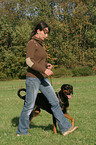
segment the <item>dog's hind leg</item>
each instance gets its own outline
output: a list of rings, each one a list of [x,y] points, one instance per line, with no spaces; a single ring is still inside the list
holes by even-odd
[[[53,130],[55,134],[57,134],[56,125],[56,120],[54,116],[52,114],[53,120]]]
[[[32,119],[40,114],[41,111],[39,107],[35,107],[33,111],[31,113],[29,117],[30,122],[31,124]]]
[[[37,108],[35,107],[33,111],[31,113],[29,117],[30,124],[32,120],[32,119],[38,115],[40,114],[40,110],[34,110]],[[30,129],[31,128],[29,128],[28,133]],[[40,108],[39,107],[39,109],[40,109]]]

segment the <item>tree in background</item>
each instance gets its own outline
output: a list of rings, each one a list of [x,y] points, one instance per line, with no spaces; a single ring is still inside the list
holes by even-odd
[[[42,20],[46,21],[51,27],[51,32],[45,43],[47,53],[47,57],[48,61],[55,65],[61,65],[69,69],[79,66],[86,66],[91,67],[95,72],[96,70],[96,32],[96,8],[94,0],[66,0],[41,0],[40,2],[37,0],[14,0],[16,1],[10,0],[1,0],[0,7],[0,12],[1,16],[0,23],[0,60],[1,78],[9,77],[14,78],[18,77],[20,78],[24,78],[26,71],[25,57],[26,55],[26,44],[29,40],[30,34],[35,24]]]

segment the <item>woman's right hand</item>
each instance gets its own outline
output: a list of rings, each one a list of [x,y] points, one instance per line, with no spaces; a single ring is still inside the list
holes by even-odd
[[[50,69],[46,69],[45,72],[46,75],[49,76],[53,75],[53,73]]]

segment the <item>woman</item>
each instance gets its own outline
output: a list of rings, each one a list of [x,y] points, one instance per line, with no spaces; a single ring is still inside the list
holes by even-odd
[[[44,22],[40,22],[35,28],[31,35],[31,38],[27,45],[26,62],[26,63],[28,66],[28,68],[26,76],[26,98],[25,103],[22,110],[19,120],[19,125],[17,131],[17,136],[24,135],[29,135],[29,131],[28,133],[29,127],[29,116],[32,111],[34,107],[36,98],[39,90],[45,95],[52,107],[51,108],[58,124],[62,134],[64,135],[69,134],[69,133],[74,131],[78,127],[74,127],[74,129],[64,116],[59,105],[59,102],[53,89],[47,78],[49,76],[53,75],[52,69],[52,65],[50,63],[46,63],[46,53],[44,48],[42,42],[48,35],[48,34],[50,31],[50,27]]]

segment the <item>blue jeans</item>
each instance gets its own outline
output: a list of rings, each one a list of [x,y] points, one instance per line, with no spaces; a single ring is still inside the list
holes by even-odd
[[[41,80],[37,78],[27,77],[26,80],[26,98],[25,103],[22,110],[19,120],[19,126],[18,124],[17,134],[26,134],[24,135],[28,134],[29,126],[29,116],[32,111],[34,108],[36,98],[39,90],[45,95],[52,107],[51,108],[53,113],[55,117],[59,127],[61,131],[61,133],[63,133],[68,130],[68,129],[72,127],[72,126],[67,120],[64,116],[63,112],[62,112],[60,107],[59,105],[59,101],[55,93],[53,88],[47,78],[46,78],[42,80]]]

